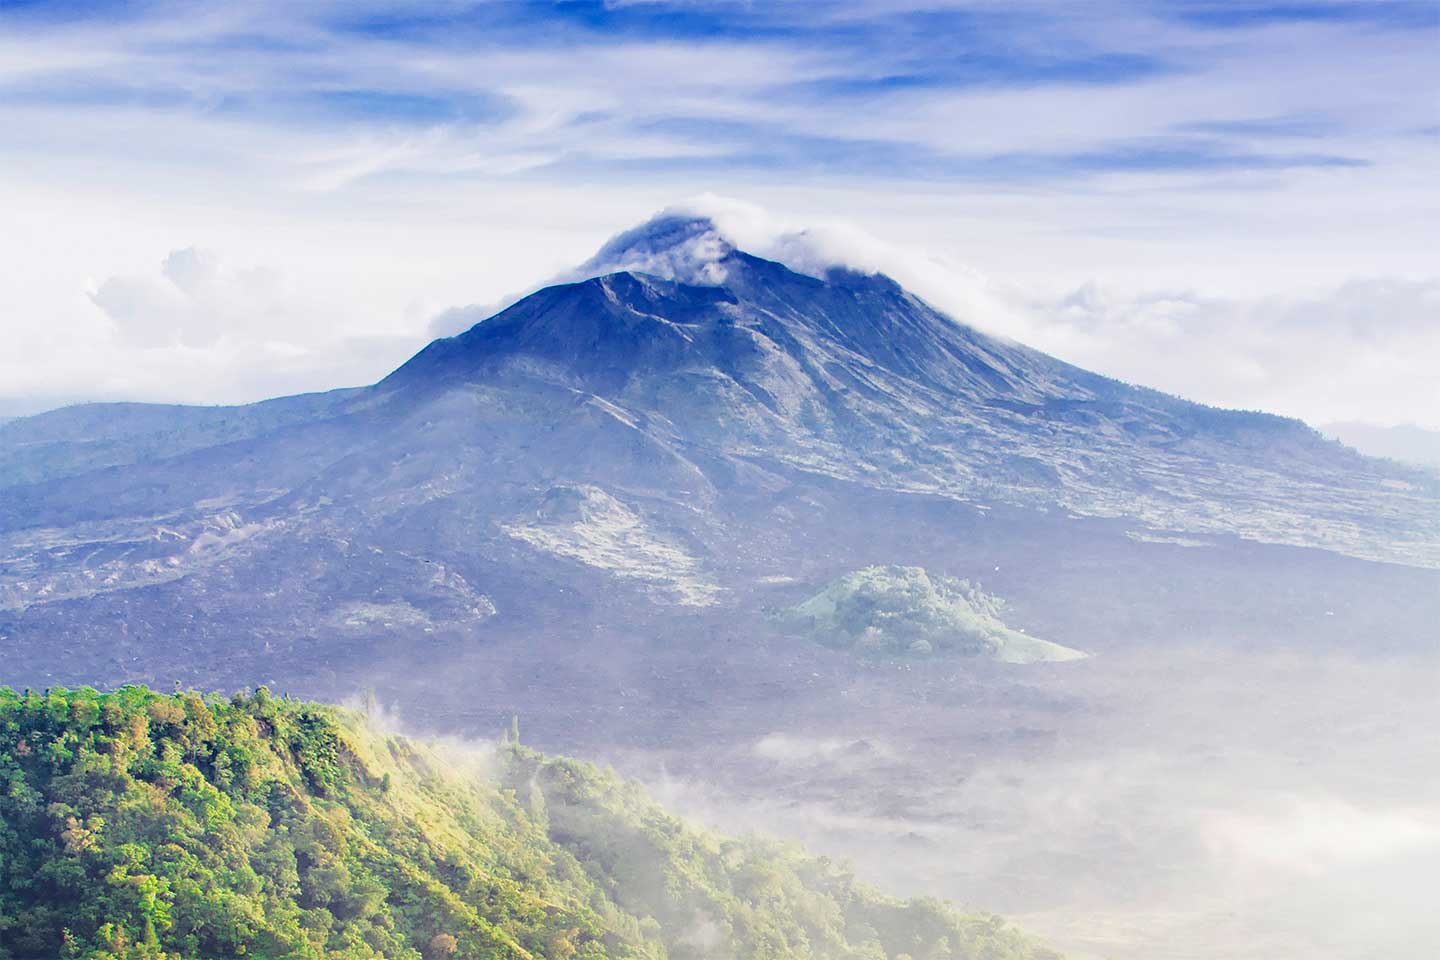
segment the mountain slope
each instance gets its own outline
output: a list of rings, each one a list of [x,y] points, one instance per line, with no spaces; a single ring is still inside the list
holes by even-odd
[[[1434,475],[1362,457],[1290,419],[1208,408],[1096,375],[950,320],[884,277],[836,268],[815,277],[734,249],[704,220],[666,218],[620,237],[580,272],[600,274],[543,289],[459,336],[434,342],[376,386],[238,408],[79,407],[0,426],[0,633],[18,638],[44,679],[81,678],[97,658],[120,679],[145,679],[158,654],[147,643],[193,642],[225,652],[239,679],[254,672],[231,657],[331,661],[384,644],[471,636],[498,617],[518,634],[565,622],[597,603],[648,635],[653,617],[709,609],[729,620],[758,614],[773,577],[802,575],[813,590],[843,572],[880,562],[925,563],[964,538],[983,537],[997,555],[965,576],[1057,554],[1038,543],[1082,539],[1148,567],[1154,541],[1231,548],[1243,542],[1319,549],[1328,555],[1440,569],[1440,495]],[[1057,642],[1089,650],[1093,639],[1052,634]],[[44,642],[59,632],[75,639],[62,649]],[[906,553],[876,554],[883,541]],[[1356,581],[1331,563],[1337,582]]]
[[[213,956],[450,958],[784,958],[1055,958],[994,918],[959,916],[933,901],[899,901],[879,895],[836,866],[766,840],[719,837],[670,817],[634,785],[583,763],[545,757],[515,744],[442,747],[379,732],[354,713],[270,696],[265,690],[227,700],[128,688],[102,695],[92,690],[0,691],[0,850],[7,868],[0,879],[0,957],[76,956],[104,960]]]
[[[611,401],[655,443],[704,443],[726,456],[825,474],[868,485],[968,499],[1056,505],[1090,515],[1133,516],[1156,528],[1234,534],[1277,542],[1298,542],[1368,557],[1436,564],[1439,529],[1426,508],[1434,502],[1433,481],[1356,457],[1294,420],[1208,408],[1096,376],[1023,347],[996,340],[950,321],[884,278],[834,269],[822,281],[727,248],[714,264],[724,276],[723,286],[696,286],[634,273],[613,274],[540,292],[461,336],[433,344],[381,385],[424,390],[457,389],[461,384],[538,381]]]

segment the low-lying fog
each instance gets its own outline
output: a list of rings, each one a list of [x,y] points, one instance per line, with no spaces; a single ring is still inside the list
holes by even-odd
[[[1434,654],[1379,660],[1336,654],[1167,652],[1163,654],[1115,653],[1075,663],[997,673],[998,692],[940,712],[872,709],[864,688],[900,666],[875,664],[853,687],[853,711],[795,723],[742,742],[720,735],[716,752],[616,750],[605,758],[646,781],[671,808],[728,831],[758,830],[802,841],[817,852],[854,859],[858,873],[900,893],[942,895],[960,904],[1005,913],[1079,958],[1310,958],[1322,960],[1428,959],[1440,954],[1440,914],[1432,903],[1440,862],[1440,664]]]

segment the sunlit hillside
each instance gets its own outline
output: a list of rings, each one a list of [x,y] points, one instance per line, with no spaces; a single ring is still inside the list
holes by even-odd
[[[767,840],[718,836],[667,814],[636,785],[588,764],[540,755],[509,737],[498,743],[433,745],[377,731],[361,713],[274,697],[265,688],[229,699],[128,687],[105,695],[92,690],[0,691],[0,853],[0,957],[171,958],[215,957],[440,958],[815,958],[851,960],[971,958],[1033,960],[1055,956],[991,917],[958,915],[936,901],[890,899],[857,881],[847,868]]]

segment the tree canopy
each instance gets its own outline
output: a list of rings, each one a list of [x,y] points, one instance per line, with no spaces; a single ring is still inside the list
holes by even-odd
[[[770,840],[725,838],[670,816],[634,784],[586,763],[544,756],[512,742],[445,748],[377,731],[358,713],[275,697],[263,688],[230,698],[125,687],[107,694],[86,688],[0,694],[0,958],[65,957],[112,960],[220,957],[440,960],[472,958],[642,958],[680,960],[720,957],[900,960],[1041,958],[1055,956],[992,917],[959,915],[934,900],[892,900],[856,882],[848,870]]]

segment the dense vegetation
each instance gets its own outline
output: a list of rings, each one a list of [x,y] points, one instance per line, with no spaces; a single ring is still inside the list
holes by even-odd
[[[464,958],[902,958],[1037,958],[1054,956],[991,917],[959,916],[933,900],[897,902],[856,883],[845,869],[770,841],[718,837],[667,815],[635,785],[585,763],[544,757],[513,742],[462,748],[428,745],[378,731],[359,713],[272,697],[265,689],[228,699],[126,687],[109,694],[86,689],[0,694],[0,958],[81,957],[97,960],[227,957]]]
[[[870,566],[839,578],[816,595],[785,612],[781,620],[791,628],[807,632],[817,641],[871,655],[927,657],[938,654],[989,657],[1004,662],[1021,663],[1077,659],[1084,653],[1013,630],[1002,621],[1003,601],[965,580],[930,574],[922,567]]]

